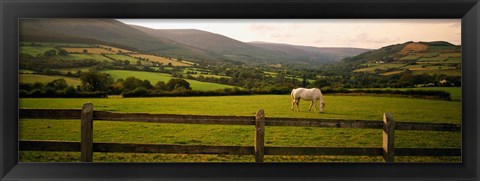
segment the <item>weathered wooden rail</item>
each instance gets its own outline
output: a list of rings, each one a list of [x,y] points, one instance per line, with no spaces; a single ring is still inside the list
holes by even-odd
[[[364,156],[383,156],[386,162],[394,162],[394,156],[461,156],[461,149],[455,148],[395,148],[395,130],[417,130],[458,132],[462,130],[460,124],[396,122],[389,113],[385,113],[382,121],[357,120],[325,119],[281,118],[265,118],[264,112],[261,108],[255,116],[209,116],[131,113],[114,113],[102,111],[94,111],[92,104],[86,103],[82,110],[62,109],[19,109],[19,118],[24,119],[81,119],[81,142],[33,140],[20,140],[20,150],[29,151],[68,151],[81,152],[81,162],[93,162],[93,152],[152,153],[193,154],[222,154],[245,155],[254,155],[256,162],[263,162],[264,155],[341,155]],[[155,144],[104,143],[93,143],[93,120],[126,121],[139,122],[195,124],[247,125],[255,125],[255,140],[253,146],[222,146]],[[316,127],[351,128],[382,129],[383,144],[382,148],[358,147],[282,147],[264,146],[265,126],[293,126]]]

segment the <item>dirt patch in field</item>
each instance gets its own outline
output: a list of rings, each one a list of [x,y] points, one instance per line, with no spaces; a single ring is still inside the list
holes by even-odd
[[[419,43],[411,43],[407,45],[400,51],[400,54],[406,55],[410,53],[420,52],[425,51],[427,50],[429,46],[425,44]]]

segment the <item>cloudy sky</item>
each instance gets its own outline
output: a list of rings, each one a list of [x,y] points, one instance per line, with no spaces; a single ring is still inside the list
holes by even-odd
[[[295,19],[287,20],[249,19],[237,20],[213,20],[177,19],[118,19],[127,24],[133,24],[156,29],[198,29],[227,36],[234,39],[245,42],[258,41],[322,47],[347,47],[370,48],[374,49],[393,44],[402,43],[408,41],[447,41],[457,45],[461,45],[461,19],[455,19],[384,19],[363,19],[365,20],[351,19],[336,20],[332,19],[302,20]]]

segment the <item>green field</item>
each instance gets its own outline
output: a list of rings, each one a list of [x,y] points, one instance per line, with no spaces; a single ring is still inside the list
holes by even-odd
[[[377,64],[377,66],[372,66],[365,68],[358,69],[353,71],[356,72],[368,72],[372,73],[375,72],[376,69],[382,70],[386,70],[392,68],[398,68],[404,66],[405,64],[388,63],[384,63],[386,64]]]
[[[69,54],[65,56],[58,56],[59,59],[64,60],[85,60],[89,59],[99,61],[112,61],[112,60],[100,54],[93,54],[87,53],[89,54]]]
[[[449,93],[452,101],[461,101],[462,97],[462,91],[461,87],[419,87],[417,88],[368,88],[366,89],[375,90],[423,90],[440,91],[444,91]]]
[[[76,78],[67,77],[61,76],[40,75],[36,74],[19,74],[19,82],[24,83],[37,83],[35,82],[47,83],[57,79],[65,79],[68,85],[74,86],[81,85],[81,83],[80,79]]]
[[[331,118],[382,120],[382,112],[391,112],[397,121],[435,122],[446,123],[461,123],[461,102],[417,99],[359,96],[325,96],[327,106],[324,113],[305,112],[308,105],[304,100],[300,103],[302,112],[290,111],[290,95],[257,95],[255,96],[191,97],[159,98],[72,99],[62,98],[20,98],[20,108],[51,108],[55,109],[64,108],[80,109],[85,102],[92,102],[95,110],[103,110],[115,112],[136,112],[205,115],[232,115],[253,116],[259,108],[264,108],[266,117]],[[175,124],[143,123],[100,121],[95,121],[94,126],[94,142],[101,142],[207,145],[252,145],[254,138],[254,126]],[[354,129],[266,126],[266,146],[314,146],[381,147],[382,141],[381,130],[375,129]],[[80,124],[78,120],[38,120],[29,119],[20,121],[20,139],[80,141],[79,130]],[[167,161],[171,162],[240,161],[254,161],[252,156],[220,155],[143,154],[101,153],[95,153],[95,161],[101,162],[124,161],[145,162],[160,162]],[[396,147],[438,147],[461,148],[461,133],[424,131],[396,131]],[[276,161],[365,162],[382,162],[382,158],[365,156],[360,157],[350,156],[267,156],[265,161]],[[21,152],[19,161],[79,161],[78,153],[50,152]],[[460,157],[397,157],[395,161],[414,162],[460,162]]]
[[[137,63],[138,59],[135,58],[130,56],[118,54],[107,54],[105,55],[116,60],[120,60],[122,61],[127,60],[131,63],[129,64],[135,65]]]
[[[108,74],[109,74],[116,80],[121,78],[124,79],[133,76],[142,80],[149,80],[153,85],[157,83],[159,81],[163,81],[166,83],[172,78],[170,74],[161,73],[147,72],[138,71],[116,70],[108,70],[106,71],[101,71]],[[233,86],[226,85],[214,83],[202,82],[199,81],[186,79],[190,84],[190,87],[194,90],[198,90],[202,91],[213,90],[228,88],[233,88]]]
[[[36,99],[21,99],[20,106],[27,108],[53,108],[80,109],[85,102],[92,102],[97,110],[101,110],[119,112],[136,112],[170,114],[209,115],[234,115],[243,116],[254,115],[257,110],[261,108],[265,109],[266,116],[273,117],[327,118],[381,120],[384,112],[391,112],[398,121],[436,122],[447,123],[458,123],[461,116],[461,102],[455,101],[428,100],[420,99],[364,96],[325,96],[326,106],[325,113],[320,114],[311,112],[305,112],[309,104],[305,101],[300,101],[300,106],[303,111],[297,112],[290,111],[291,104],[290,95],[259,95],[257,96],[238,96],[192,97],[154,98],[134,98],[112,99],[44,99],[40,98]],[[425,111],[428,107],[429,111]]]
[[[36,46],[20,46],[20,53],[23,54],[27,54],[35,57],[36,56],[40,54],[42,54],[47,51],[50,50],[55,49],[52,47]]]
[[[31,43],[35,43],[36,46],[53,47],[82,47],[86,48],[93,47],[93,46],[89,44],[79,43],[67,43],[49,42],[21,42],[21,46],[29,46],[33,44]]]

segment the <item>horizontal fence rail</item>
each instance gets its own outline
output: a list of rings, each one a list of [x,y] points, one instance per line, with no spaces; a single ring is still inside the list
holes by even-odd
[[[255,125],[255,116],[212,116],[190,115],[157,114],[139,113],[115,113],[103,111],[93,111],[93,120],[121,121],[138,122],[167,123],[200,124],[240,125]],[[290,126],[313,127],[325,127],[348,128],[358,128],[383,129],[383,121],[365,120],[330,119],[325,119],[321,118],[317,119],[301,118],[287,118],[265,117],[265,126]],[[19,112],[20,118],[25,119],[80,119],[81,110],[65,109],[20,109]],[[448,131],[457,132],[461,130],[461,124],[441,123],[428,123],[406,122],[396,122],[395,130],[413,130],[436,131]]]
[[[259,110],[255,116],[215,116],[193,115],[154,114],[144,113],[115,113],[103,111],[94,111],[92,103],[85,103],[82,110],[68,109],[19,109],[19,118],[24,119],[79,119],[81,123],[81,142],[38,140],[19,140],[19,150],[28,151],[60,151],[81,152],[81,162],[93,162],[93,152],[149,153],[194,154],[221,154],[244,155],[255,155],[255,162],[263,162],[264,155],[338,155],[361,156],[383,156],[386,162],[394,162],[394,156],[461,156],[461,149],[455,148],[395,148],[395,130],[416,130],[460,132],[461,124],[401,122],[396,122],[389,113],[385,113],[383,121],[361,120],[329,119],[285,118],[266,118],[263,109]],[[194,124],[246,125],[255,125],[255,138],[253,146],[231,146],[197,145],[157,144],[113,143],[93,143],[93,120],[119,121],[140,122],[165,123]],[[383,143],[381,148],[361,147],[291,147],[265,146],[265,126],[291,126],[314,127],[349,128],[382,129]]]
[[[143,144],[121,143],[93,143],[93,152],[110,152],[133,153],[163,153],[186,154],[216,154],[239,155],[254,155],[254,146],[214,146],[192,145],[162,144]],[[383,152],[382,148],[362,147],[287,147],[265,146],[265,155],[335,155],[358,156],[382,156]],[[55,151],[78,152],[80,151],[80,142],[60,141],[30,140],[20,140],[20,150],[27,151]],[[395,156],[460,156],[461,152],[460,149],[452,148],[395,148]]]

